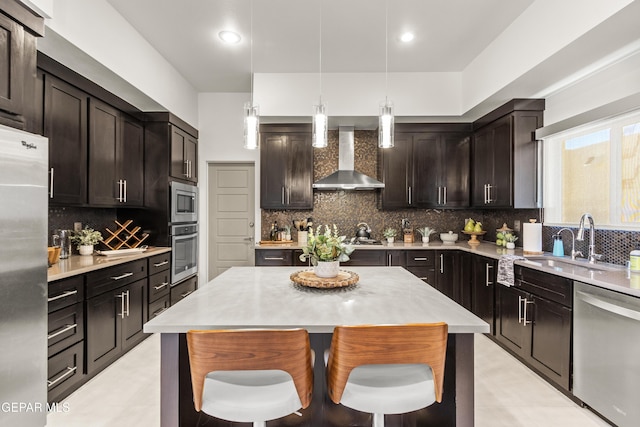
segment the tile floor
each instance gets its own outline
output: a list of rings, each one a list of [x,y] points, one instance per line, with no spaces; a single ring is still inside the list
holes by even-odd
[[[475,363],[476,381],[475,408],[476,427],[610,427],[607,423],[588,410],[578,406],[528,369],[486,337],[477,334]],[[160,340],[158,334],[150,337],[66,399],[68,412],[51,413],[48,418],[48,427],[159,427],[159,402]]]

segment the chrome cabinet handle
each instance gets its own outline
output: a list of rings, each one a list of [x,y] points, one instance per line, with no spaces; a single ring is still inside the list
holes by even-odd
[[[189,169],[188,160],[184,160],[184,171],[183,175],[188,178],[189,176]]]
[[[427,261],[427,258],[425,257],[414,257],[414,261]]]
[[[53,381],[47,380],[47,387],[51,387],[57,383],[70,375],[76,371],[77,367],[67,367],[67,371]]]
[[[154,267],[159,267],[161,266],[166,265],[170,262],[168,260],[164,260],[166,261],[163,261],[159,263],[153,263]]]
[[[130,314],[130,292],[128,289],[125,294],[126,294],[126,316],[128,317]]]
[[[127,181],[125,180],[123,180],[123,202],[126,203],[127,201]]]
[[[438,186],[438,199],[437,204],[441,204],[441,188],[443,187]]]
[[[419,279],[427,281],[426,280],[429,278],[427,277],[418,277]]]
[[[162,308],[152,313],[153,318],[154,317],[157,316],[168,309],[168,307],[163,307],[165,308]]]
[[[412,203],[412,187],[410,187],[412,186],[408,187],[408,204],[411,205]]]
[[[489,204],[493,202],[493,200],[491,196],[491,190],[493,186],[491,184],[487,184],[487,199],[486,203]]]
[[[193,290],[191,291],[189,291],[183,294],[181,294],[182,299],[183,298],[185,298],[189,295],[194,292]]]
[[[109,277],[113,280],[120,280],[127,277],[133,276],[134,273],[132,272],[127,272],[129,273],[125,273],[119,276],[115,276]]]
[[[118,315],[122,318],[120,319],[124,319],[125,315],[125,293],[123,292],[118,295],[115,295],[115,298],[120,298],[121,302],[121,313]]]
[[[168,282],[163,282],[162,284],[158,286],[154,286],[154,288],[156,291],[162,289],[167,286],[168,286]]]
[[[447,203],[447,188],[445,185],[443,188],[443,204],[446,205]]]
[[[530,324],[534,322],[531,320],[527,320],[527,305],[532,304],[534,304],[534,301],[530,301],[525,298],[524,301],[523,309],[524,313],[523,318],[523,325],[525,326],[528,324]]]
[[[73,323],[75,324],[68,324],[59,329],[55,332],[49,335],[47,335],[47,339],[49,340],[64,333],[77,327],[77,323]]]
[[[440,273],[443,274],[444,274],[444,267],[443,258],[443,254],[440,254]]]
[[[54,168],[50,168],[50,189],[49,196],[52,200],[54,197]]]
[[[494,282],[490,281],[490,270],[494,269],[493,268],[493,266],[487,263],[485,266],[486,266],[486,286],[492,285],[493,283]]]
[[[281,202],[284,206],[285,202],[285,188],[283,185],[281,188]]]
[[[74,290],[70,291],[66,291],[61,294],[57,295],[58,296],[48,298],[47,301],[50,302],[60,299],[65,298],[78,293],[78,290]]]
[[[268,260],[277,260],[282,261],[285,259],[282,257],[266,257],[263,259]]]
[[[523,315],[522,314],[523,310],[522,308],[525,302],[526,302],[526,298],[524,298],[520,296],[518,296],[518,323],[522,323],[523,319]]]
[[[388,254],[388,264],[386,265],[391,266],[392,264],[392,255],[390,254]]]

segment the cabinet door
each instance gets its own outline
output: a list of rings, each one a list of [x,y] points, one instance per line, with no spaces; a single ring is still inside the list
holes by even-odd
[[[287,145],[286,136],[282,135],[268,134],[263,134],[261,144],[261,208],[266,209],[281,209],[285,206],[286,196],[285,192],[286,182],[286,174],[289,163],[287,156]]]
[[[439,154],[437,162],[439,166],[440,174],[438,186],[438,206],[443,206],[451,208],[469,207],[470,179],[470,137],[465,134],[442,134],[439,146]]]
[[[187,279],[172,287],[170,291],[170,301],[171,305],[173,305],[185,298],[195,291],[197,288],[197,276]]]
[[[93,98],[90,100],[89,121],[89,204],[96,206],[116,206],[121,195],[116,176],[117,155],[116,153],[120,138],[120,122],[118,110]]]
[[[387,260],[386,266],[397,266],[406,267],[407,264],[406,259],[407,255],[407,251],[401,250],[387,250],[386,253]]]
[[[474,134],[473,139],[472,157],[473,169],[472,191],[471,195],[472,199],[472,205],[475,207],[484,207],[488,205],[487,186],[491,184],[493,179],[493,171],[494,163],[493,152],[492,129],[485,128]]]
[[[436,133],[426,133],[422,134],[415,134],[413,138],[413,148],[410,161],[412,164],[411,168],[413,172],[412,199],[412,205],[420,207],[437,207],[439,204],[439,190],[442,185],[440,182],[440,175],[442,166],[442,161],[439,157],[440,136]]]
[[[289,134],[287,137],[287,150],[288,164],[285,187],[285,206],[289,209],[313,209],[313,203],[312,183],[313,179],[313,148],[308,134]]]
[[[86,311],[86,319],[87,373],[91,374],[101,369],[117,358],[121,351],[121,328],[120,324],[121,318],[124,314],[125,302],[123,293],[119,290],[114,292],[109,292],[87,300]]]
[[[289,266],[293,265],[292,250],[288,249],[255,249],[255,266]]]
[[[144,204],[144,152],[143,127],[138,121],[125,115],[122,120],[122,136],[120,139],[117,152],[117,158],[118,169],[117,180],[124,180],[123,188],[124,196],[122,204],[129,206],[137,206],[142,207]]]
[[[88,95],[82,91],[50,75],[44,75],[44,134],[49,140],[49,149],[50,185],[49,192],[50,202],[55,204],[76,205],[86,204],[87,200],[87,105]]]
[[[437,251],[436,258],[436,288],[448,297],[459,303],[459,293],[458,289],[459,281],[458,269],[459,265],[458,254],[456,251]]]
[[[393,148],[387,149],[381,149],[382,175],[382,180],[386,186],[381,191],[381,207],[384,209],[393,209],[409,207],[409,192],[414,190],[411,188],[412,182],[412,176],[413,172],[409,166],[409,158],[412,148],[412,134],[407,134],[397,133],[395,136],[395,144]]]
[[[472,302],[471,306],[472,312],[490,325],[490,334],[495,334],[495,320],[494,316],[495,310],[495,300],[496,266],[496,262],[488,258],[474,256],[472,262]]]
[[[184,148],[187,134],[175,126],[170,125],[171,133],[171,160],[170,175],[175,178],[182,179],[186,179],[186,165],[184,157]]]
[[[350,256],[350,260],[339,264],[342,266],[386,266],[386,255],[385,251],[381,250],[355,250]]]
[[[521,291],[513,286],[509,287],[501,285],[497,287],[497,293],[499,314],[496,320],[496,337],[508,348],[517,354],[524,357],[526,353],[530,334],[529,329],[524,323],[524,310],[526,307],[527,296],[531,300],[530,296],[526,293]]]
[[[513,196],[513,183],[512,178],[513,174],[512,147],[512,116],[507,116],[493,123],[493,143],[492,150],[494,162],[493,169],[492,186],[489,193],[491,201],[489,206],[496,207],[509,207],[513,205],[512,194]]]
[[[570,373],[571,325],[572,313],[570,309],[559,304],[540,298],[536,296],[533,306],[529,306],[527,315],[533,322],[531,326],[531,346],[528,354],[528,358],[531,364],[546,376],[560,385],[567,391],[570,386]]]
[[[0,14],[0,57],[3,59],[0,62],[0,110],[16,115],[22,114],[24,106],[23,102],[24,70],[23,50],[24,38],[24,31],[23,27],[4,15]]]
[[[143,324],[147,321],[148,315],[147,288],[147,278],[136,282],[124,288],[126,295],[126,314],[122,321],[122,349],[125,351],[142,341],[146,336],[143,332]]]
[[[187,173],[187,177],[189,181],[196,183],[198,175],[197,164],[197,151],[198,143],[197,139],[187,133],[184,145],[184,157],[188,168]]]

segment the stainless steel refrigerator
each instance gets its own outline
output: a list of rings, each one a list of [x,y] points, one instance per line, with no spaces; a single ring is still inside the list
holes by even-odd
[[[0,125],[0,406],[0,427],[36,427],[46,425],[47,397],[47,236],[48,204],[47,193],[48,143],[46,138]]]

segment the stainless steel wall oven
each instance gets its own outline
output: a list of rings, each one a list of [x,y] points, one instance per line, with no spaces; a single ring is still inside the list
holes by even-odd
[[[171,226],[172,267],[171,274],[171,284],[176,284],[198,272],[198,224],[180,224]]]

